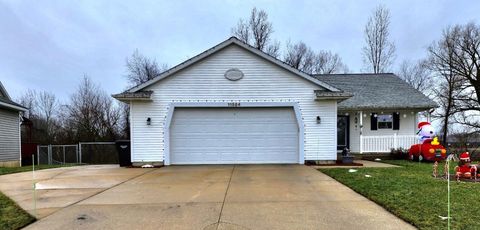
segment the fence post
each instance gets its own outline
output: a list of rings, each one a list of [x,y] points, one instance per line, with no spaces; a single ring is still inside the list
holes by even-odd
[[[65,146],[63,146],[63,164],[65,165],[66,162],[65,157]]]
[[[75,153],[76,151],[76,162],[74,163],[78,164],[79,160],[79,151],[78,153],[79,149],[78,144],[74,147],[76,148]]]
[[[37,165],[41,164],[40,163],[40,145],[37,145]],[[31,163],[34,164],[34,163],[35,162]]]
[[[51,165],[52,165],[52,149],[51,145],[48,145],[47,148],[48,164]]]
[[[82,150],[81,143],[80,141],[78,145],[79,147],[79,164],[82,164]]]

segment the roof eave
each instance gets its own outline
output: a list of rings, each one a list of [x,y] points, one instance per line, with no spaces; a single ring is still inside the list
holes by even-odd
[[[390,106],[343,106],[339,105],[338,108],[338,110],[376,110],[380,109],[389,110],[416,110],[423,111],[428,110],[439,107],[437,106]]]
[[[0,107],[4,107],[5,108],[23,112],[27,111],[27,108],[25,108],[21,106],[13,105],[8,103],[2,102],[0,100]]]
[[[339,92],[330,92],[322,90],[314,90],[315,96],[315,100],[319,101],[326,100],[336,100],[339,102],[343,101],[352,97],[353,97],[353,94],[346,92],[341,91]]]
[[[152,101],[151,96],[153,93],[153,91],[140,91],[142,92],[137,92],[133,93],[129,92],[125,92],[118,94],[116,94],[110,95],[114,98],[118,100],[123,102],[138,101]]]

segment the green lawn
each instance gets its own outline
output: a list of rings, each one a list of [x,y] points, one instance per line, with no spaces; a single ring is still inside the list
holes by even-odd
[[[35,218],[19,207],[16,203],[0,192],[0,229],[5,230],[15,229],[19,229],[35,221]],[[32,166],[26,166],[24,167],[18,167],[8,168],[0,167],[0,175],[22,172],[28,171],[32,171]],[[66,167],[74,165],[42,165],[38,166],[34,166],[38,169],[43,169],[61,167]]]
[[[421,229],[447,229],[447,221],[440,218],[439,216],[447,216],[447,181],[433,178],[432,175],[432,163],[423,163],[403,161],[387,161],[385,162],[404,166],[399,168],[362,168],[353,173],[348,172],[348,169],[318,169],[373,201],[379,204],[394,214],[416,226]],[[480,182],[476,183],[458,182],[452,181],[451,188],[452,220],[451,218],[452,229],[480,229]],[[443,162],[439,166],[439,171],[443,173]],[[452,168],[457,164],[453,162],[450,167]],[[365,177],[365,175],[371,175],[371,177]]]

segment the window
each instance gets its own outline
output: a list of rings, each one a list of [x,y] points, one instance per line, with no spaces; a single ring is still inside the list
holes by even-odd
[[[392,114],[385,114],[387,115],[381,114],[383,115],[377,115],[378,127],[378,129],[392,129],[393,127],[393,118]]]

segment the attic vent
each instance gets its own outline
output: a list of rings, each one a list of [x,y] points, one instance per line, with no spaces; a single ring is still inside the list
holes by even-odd
[[[227,70],[224,75],[226,79],[233,81],[236,81],[242,79],[244,75],[243,72],[236,68],[232,68],[228,70]]]

